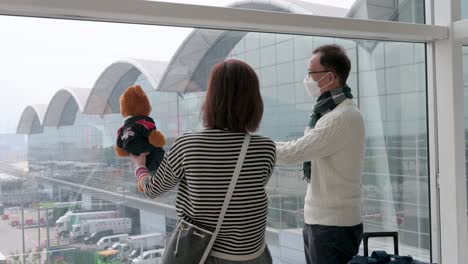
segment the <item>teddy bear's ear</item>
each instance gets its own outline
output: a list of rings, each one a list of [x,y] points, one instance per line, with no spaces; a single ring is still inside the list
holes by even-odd
[[[135,92],[136,94],[141,97],[146,96],[146,95],[142,88],[140,87],[142,86],[136,85],[134,86]]]
[[[128,156],[128,153],[124,150],[116,145],[115,147],[115,151],[118,156],[120,157],[124,157]]]
[[[148,138],[149,143],[154,146],[157,147],[162,147],[166,144],[166,140],[164,135],[158,130],[153,130],[150,134]]]

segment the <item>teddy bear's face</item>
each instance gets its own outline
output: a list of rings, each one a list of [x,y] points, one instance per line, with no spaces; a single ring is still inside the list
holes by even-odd
[[[137,85],[127,88],[125,91],[120,97],[120,110],[123,117],[132,116],[148,116],[151,111],[151,106],[147,96],[141,87]]]

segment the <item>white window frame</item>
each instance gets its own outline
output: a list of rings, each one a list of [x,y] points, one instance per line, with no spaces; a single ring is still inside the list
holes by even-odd
[[[431,210],[433,261],[443,263],[464,263],[468,257],[468,243],[465,162],[463,70],[462,72],[462,44],[468,45],[468,20],[460,20],[460,0],[426,0],[426,24],[415,24],[292,14],[181,4],[135,0],[3,0],[0,4],[0,15],[8,15],[140,24],[250,31],[368,39],[395,41],[423,42],[427,44],[428,108],[429,130]]]
[[[464,113],[463,59],[462,45],[455,34],[451,34],[448,39],[434,41],[434,71],[436,98],[437,125],[436,125],[438,156],[438,165],[437,178],[439,185],[439,209],[440,221],[439,225],[440,251],[440,263],[465,263],[468,256],[468,243],[466,185],[465,158]],[[448,26],[450,32],[455,32],[454,23],[460,19],[461,0],[433,0],[433,24]]]
[[[429,184],[430,198],[431,240],[431,262],[440,261],[441,244],[440,243],[440,215],[439,210],[440,204],[439,197],[438,170],[439,172],[438,163],[437,118],[437,101],[435,85],[436,81],[435,77],[434,46],[434,42],[428,42],[426,45],[426,60],[427,90],[428,135],[429,163]],[[432,0],[425,0],[425,23],[431,25],[433,24],[433,16],[434,9]]]
[[[457,21],[454,24],[453,29],[455,37],[456,40],[461,42],[464,45],[468,45],[468,19],[465,19]]]
[[[253,10],[171,3],[155,1],[127,0],[82,0],[78,1],[68,0],[1,0],[0,5],[0,15],[12,15],[66,19],[155,25],[204,28],[296,34],[317,35],[337,37],[420,42],[431,41],[448,38],[448,27],[441,26],[357,19],[294,14]]]

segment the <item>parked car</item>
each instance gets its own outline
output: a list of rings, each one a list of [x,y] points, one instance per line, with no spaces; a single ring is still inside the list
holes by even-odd
[[[133,249],[127,257],[130,260],[132,260],[139,257],[141,254],[141,250],[139,249]],[[151,250],[162,249],[163,249],[163,246],[159,245],[157,245],[152,248],[151,249]],[[142,251],[145,252],[145,251],[146,250]],[[148,250],[150,250],[149,248]]]
[[[130,250],[130,248],[127,244],[123,243],[116,243],[112,245],[109,249],[117,250],[122,251],[126,251]]]
[[[160,249],[157,249],[145,251],[139,257],[135,258],[132,262],[134,264],[158,264],[162,263],[162,257],[164,253],[164,248]]]
[[[119,254],[121,260],[126,262],[124,263],[127,263],[128,258],[127,255],[130,250],[130,246],[124,243],[114,243],[109,249],[117,251],[116,255],[117,254]]]
[[[103,237],[106,236],[110,236],[114,234],[113,231],[114,230],[101,230],[103,231],[98,231],[93,233],[88,237],[85,238],[84,241],[85,244],[94,244]]]
[[[98,249],[105,249],[115,244],[116,243],[124,242],[128,237],[128,234],[116,234],[118,235],[105,236],[100,239],[99,240],[97,243]]]
[[[130,250],[131,250],[130,254],[124,253],[127,257],[129,261],[141,255],[141,251],[144,251],[156,249],[163,248],[164,242],[164,236],[160,233],[156,232],[154,233],[138,235],[128,237],[127,241],[126,243],[130,246]]]

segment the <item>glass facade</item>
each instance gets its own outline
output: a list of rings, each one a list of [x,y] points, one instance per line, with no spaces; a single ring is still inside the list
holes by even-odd
[[[425,0],[402,0],[392,1],[356,0],[348,12],[346,16],[349,17],[362,19],[385,20],[412,23],[425,23],[424,14],[424,8]]]
[[[316,99],[307,96],[303,84],[312,51],[320,45],[334,43],[344,47],[352,62],[352,69],[348,79],[355,101],[364,116],[366,148],[362,176],[362,216],[365,232],[398,231],[401,255],[409,255],[424,262],[465,263],[466,232],[460,223],[467,219],[459,199],[468,188],[468,48],[463,42],[464,143],[452,126],[433,119],[441,113],[451,115],[453,109],[459,109],[461,100],[435,94],[451,75],[446,64],[458,64],[452,75],[460,76],[459,61],[447,56],[441,60],[438,54],[445,53],[446,42],[456,45],[451,23],[440,24],[448,19],[446,10],[452,3],[441,0],[268,0],[218,0],[155,0],[140,4],[155,7],[161,2],[237,8],[239,13],[223,10],[229,14],[244,14],[250,18],[252,13],[239,10],[246,9],[310,15],[357,19],[348,27],[341,27],[337,32],[309,31],[297,25],[272,30],[267,24],[240,27],[234,20],[220,19],[228,28],[253,31],[232,31],[209,25],[208,29],[179,27],[205,25],[201,19],[166,22],[159,26],[140,9],[134,9],[117,17],[105,12],[92,13],[92,4],[60,5],[64,12],[59,13],[52,4],[36,9],[14,4],[1,4],[5,15],[0,16],[0,33],[10,39],[0,49],[0,78],[5,88],[16,91],[0,100],[4,116],[0,122],[0,264],[47,263],[159,263],[160,257],[147,251],[165,248],[165,240],[175,228],[177,221],[175,205],[178,187],[153,200],[138,192],[133,167],[129,159],[118,157],[115,152],[116,133],[125,120],[119,113],[119,96],[129,85],[140,84],[147,93],[153,108],[151,115],[168,140],[164,150],[169,151],[176,139],[186,132],[202,129],[200,117],[210,71],[215,63],[226,58],[239,59],[251,65],[259,76],[265,110],[258,133],[278,141],[294,140],[302,136]],[[289,166],[277,164],[267,186],[268,208],[266,239],[275,264],[305,264],[302,237],[304,218],[304,200],[308,184],[302,180],[301,165]],[[465,148],[466,190],[461,190],[454,174],[463,164],[463,160],[443,158],[463,144]],[[370,241],[370,250],[394,251],[391,239],[375,238]],[[420,25],[408,28],[415,36],[392,22],[423,24],[435,20],[437,25]],[[460,0],[461,19],[468,19],[468,0]],[[88,13],[83,17],[73,17],[76,7]],[[425,13],[425,4],[443,8]],[[353,33],[359,23],[364,25],[363,33]],[[338,30],[335,19],[322,18]],[[185,6],[186,10],[200,11],[199,7]],[[457,87],[444,87],[457,94]],[[121,1],[116,10],[129,4]],[[295,35],[291,34],[317,34],[321,36]],[[390,33],[382,37],[380,29]],[[348,38],[325,37],[330,35]]]
[[[259,76],[265,109],[259,133],[280,141],[296,139],[302,135],[315,99],[307,96],[302,81],[307,72],[307,64],[314,48],[324,44],[335,43],[344,46],[352,62],[352,70],[348,82],[365,119],[367,147],[363,175],[363,215],[365,231],[398,231],[400,236],[400,252],[428,260],[430,256],[430,233],[428,179],[428,159],[425,44],[414,43],[387,42],[263,33],[243,33],[241,38],[232,39],[232,48],[225,57],[243,60],[250,64]],[[96,115],[80,113],[75,100],[69,100],[60,117],[61,123],[73,125],[44,128],[42,133],[28,135],[29,176],[33,179],[21,192],[32,192],[30,207],[35,208],[43,203],[62,204],[62,215],[66,210],[85,211],[116,211],[116,218],[132,218],[132,228],[127,232],[131,235],[154,233],[164,234],[173,231],[176,220],[174,205],[176,189],[154,200],[149,200],[137,192],[132,167],[128,158],[118,158],[114,153],[115,135],[124,120],[119,113]],[[303,208],[306,189],[299,167],[277,165],[267,187],[269,202],[267,241],[276,263],[304,263],[301,229],[304,223]],[[143,86],[153,106],[152,116],[168,140],[167,151],[178,135],[201,128],[200,113],[205,93],[203,87],[200,91],[181,93],[157,91],[150,84],[146,75],[141,74],[135,83]],[[53,209],[42,209],[41,214],[50,217],[40,239],[50,238],[40,243],[49,249],[59,249],[68,258],[97,256],[100,252],[95,245],[91,247],[71,238],[58,236],[57,229],[60,213]],[[194,83],[206,83],[207,75],[190,75]],[[216,54],[217,50],[205,49],[192,51],[191,56],[204,52]],[[377,246],[391,250],[391,243],[382,240]],[[71,208],[66,202],[79,202],[79,208]],[[212,62],[225,58],[216,56]],[[109,100],[116,100],[118,96],[112,95]],[[17,216],[14,211],[10,210],[9,214]],[[33,248],[31,242],[26,248]]]
[[[261,89],[265,104],[265,115],[259,132],[279,141],[293,140],[301,136],[313,105],[314,99],[306,96],[302,81],[307,71],[307,64],[312,50],[322,44],[335,43],[345,47],[353,64],[348,83],[352,88],[365,119],[367,148],[363,178],[363,214],[366,231],[399,230],[401,244],[406,246],[403,250],[412,255],[420,255],[429,259],[430,234],[428,180],[426,97],[425,68],[425,48],[423,44],[348,40],[313,37],[248,33],[231,53],[229,57],[244,60],[254,67],[260,77]],[[289,246],[291,241],[283,240],[287,235],[282,236],[282,232],[288,232],[303,225],[303,200],[306,188],[299,167],[278,166],[268,186],[269,190],[270,205],[268,223],[270,227],[280,230],[278,242],[280,248]]]
[[[462,5],[461,11],[461,15],[462,19],[468,19],[468,1],[466,0],[461,0],[461,7]]]
[[[352,62],[352,69],[348,81],[365,121],[366,141],[362,191],[362,214],[365,231],[399,231],[400,254],[411,255],[420,260],[427,261],[431,259],[431,223],[430,218],[428,113],[426,74],[426,43],[398,42],[267,33],[196,29],[180,46],[162,75],[154,83],[154,76],[146,75],[153,69],[135,66],[114,83],[109,80],[107,90],[111,93],[102,101],[111,106],[100,114],[83,113],[76,97],[72,96],[61,110],[58,124],[44,126],[42,130],[26,135],[0,135],[0,234],[0,254],[6,255],[9,262],[42,263],[47,259],[52,263],[104,263],[104,248],[94,243],[86,244],[84,239],[103,229],[95,228],[86,220],[102,220],[101,226],[109,225],[111,218],[122,219],[121,228],[105,227],[130,236],[153,233],[160,240],[143,251],[164,247],[164,236],[174,230],[177,219],[175,210],[176,188],[152,201],[137,191],[133,168],[128,158],[117,157],[114,150],[116,133],[124,119],[118,112],[118,98],[124,87],[134,84],[141,85],[150,99],[153,110],[151,114],[157,126],[167,137],[167,152],[178,136],[190,131],[201,129],[200,112],[204,99],[208,75],[214,63],[226,58],[243,60],[253,67],[259,77],[265,109],[259,133],[278,141],[294,140],[302,136],[316,98],[308,97],[302,85],[312,51],[321,45],[334,43],[344,47]],[[307,187],[302,178],[301,166],[277,165],[267,187],[269,204],[267,224],[267,242],[275,263],[293,264],[305,263],[302,240],[302,227],[304,223],[304,199]],[[213,4],[218,6],[233,5],[237,8],[260,9],[275,11],[324,15],[362,19],[381,20],[424,24],[424,0],[356,0],[349,4],[349,8],[331,7],[305,1],[269,1],[260,5],[254,1],[235,1]],[[107,244],[119,250],[109,258],[119,259],[117,263],[130,263],[129,252],[137,247],[124,239],[118,243]],[[468,47],[464,47],[464,78],[465,100],[468,101]],[[391,252],[393,244],[387,239],[374,239],[371,247]],[[462,18],[468,18],[468,0],[462,0]],[[465,103],[465,136],[468,136],[468,104]],[[69,232],[79,227],[87,232],[76,236]],[[131,220],[130,227],[123,227],[126,218]],[[23,239],[27,255],[21,256]],[[139,70],[139,78],[128,77]]]

